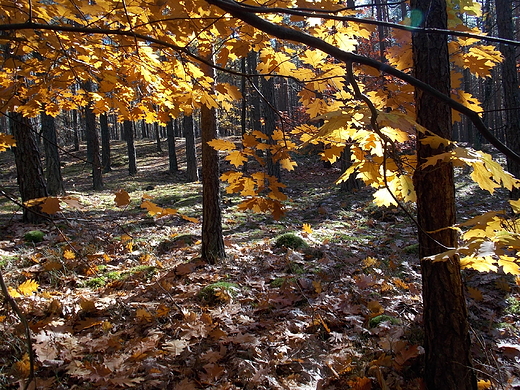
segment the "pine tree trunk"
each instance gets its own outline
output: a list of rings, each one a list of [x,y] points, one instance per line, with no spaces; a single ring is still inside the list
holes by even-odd
[[[96,190],[103,190],[102,169],[99,153],[99,142],[98,135],[96,129],[96,122],[94,113],[90,107],[85,107],[85,125],[86,123],[85,131],[87,146],[87,150],[90,151],[91,157],[90,161],[89,161],[92,165],[93,189]]]
[[[223,237],[220,201],[220,180],[218,152],[209,145],[208,142],[216,139],[218,134],[216,109],[203,106],[201,108],[201,132],[202,154],[202,170],[203,204],[202,241],[201,257],[211,264],[215,264],[220,259],[225,258],[225,249]],[[206,75],[213,78],[215,77],[213,68],[204,65],[203,70]]]
[[[92,164],[93,190],[103,190],[102,169],[100,158],[99,140],[96,126],[96,117],[91,107],[86,106],[85,109],[85,134],[87,146],[87,161]],[[89,92],[93,91],[93,87],[92,82],[88,81],[84,83],[84,89]]]
[[[155,122],[154,125],[154,131],[156,142],[156,150],[161,153],[162,153],[161,140],[160,136],[159,123]]]
[[[176,146],[174,120],[170,119],[166,125],[167,133],[168,146],[169,166],[169,172],[174,173],[179,170],[178,166],[178,162],[176,152]]]
[[[17,173],[17,179],[22,202],[25,202],[29,200],[48,196],[46,185],[44,178],[43,169],[37,144],[29,119],[18,113],[10,113],[10,123],[11,131],[16,141],[16,147],[13,148]],[[38,206],[31,208],[24,208],[23,213],[23,221],[30,223],[39,223],[45,220],[46,216],[42,214]]]
[[[78,111],[73,109],[72,114],[72,119],[73,133],[74,151],[79,151],[80,149],[80,141],[79,130]]]
[[[475,390],[477,386],[470,355],[470,339],[467,312],[458,257],[452,257],[446,261],[434,263],[428,260],[421,260],[423,295],[425,339],[425,380],[428,390]],[[421,258],[442,252],[457,245],[457,235],[453,229],[449,229],[456,221],[454,177],[452,164],[442,162],[433,167],[419,168],[426,158],[445,151],[444,146],[434,149],[417,142],[418,165],[414,178],[414,182],[417,193],[418,220],[421,228],[419,234],[420,254]],[[415,77],[431,85],[448,96],[450,89],[450,71],[446,35],[417,33],[412,38]],[[452,139],[451,108],[419,90],[415,91],[417,121],[434,133],[442,137]],[[430,28],[447,29],[446,0],[412,0],[411,7],[417,11],[416,15],[426,15],[423,25]]]
[[[263,123],[264,121],[263,132],[269,137],[268,144],[275,144],[271,137],[275,130],[276,125],[275,108],[274,79],[273,77],[267,79],[263,78],[261,81],[261,90],[263,97],[262,103],[261,105],[262,109]],[[281,177],[280,162],[275,160],[277,156],[273,156],[269,149],[266,154],[267,174],[273,176],[280,180]]]
[[[128,163],[129,175],[132,176],[137,174],[136,156],[136,152],[134,140],[133,123],[126,119],[123,123],[124,135],[127,145]]]
[[[105,173],[112,171],[111,164],[110,139],[110,131],[108,123],[108,116],[105,112],[100,115],[100,121],[101,139],[102,149],[101,160],[103,168],[102,172]]]
[[[44,148],[46,160],[46,179],[48,194],[53,196],[63,194],[65,193],[63,180],[61,172],[61,166],[60,157],[58,149],[57,130],[56,132],[55,118],[42,112],[41,117],[41,124]]]
[[[196,150],[194,129],[193,118],[190,114],[190,116],[183,116],[183,130],[186,141],[185,145],[186,149],[187,171],[187,175],[188,181],[194,182],[199,180]]]
[[[501,65],[502,70],[501,74],[505,113],[505,132],[507,144],[513,151],[520,151],[520,93],[517,69],[516,46],[500,43],[500,50],[505,58]],[[496,0],[497,24],[499,37],[514,40],[514,35],[513,14],[512,9],[513,5],[510,0]],[[509,158],[507,160],[507,170],[520,179],[520,164]],[[511,195],[513,199],[519,199],[520,195],[520,189],[514,189]]]

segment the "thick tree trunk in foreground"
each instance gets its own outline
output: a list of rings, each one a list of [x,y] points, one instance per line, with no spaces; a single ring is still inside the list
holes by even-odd
[[[428,260],[421,260],[423,292],[425,339],[425,380],[428,390],[475,390],[477,386],[470,355],[470,340],[466,306],[458,257],[453,257],[446,261],[434,263]],[[417,196],[418,220],[421,227],[419,234],[420,254],[421,258],[442,252],[457,245],[457,236],[455,230],[447,228],[456,223],[455,196],[453,166],[448,163],[439,163],[435,166],[423,169],[417,168],[414,180]],[[412,37],[415,77],[431,85],[448,96],[450,89],[450,72],[446,37],[441,35],[417,33]],[[439,136],[450,139],[452,130],[451,117],[451,108],[419,90],[416,90],[416,109],[418,122]],[[412,7],[418,15],[426,15],[423,25],[430,28],[446,29],[446,0],[412,0]],[[417,149],[420,164],[428,157],[445,151],[443,145],[437,150],[418,142]],[[435,233],[425,233],[439,230],[444,229]]]
[[[190,116],[183,116],[183,131],[186,141],[185,145],[186,149],[187,175],[188,181],[192,182],[200,180],[199,179],[197,161],[196,149],[194,129],[193,118],[190,114]]]
[[[217,122],[216,109],[202,106],[201,111],[201,132],[202,154],[202,169],[203,203],[202,242],[202,247],[201,254],[202,258],[212,264],[225,257],[225,250],[222,227],[220,201],[220,181],[218,152],[209,145],[208,142],[217,138]],[[214,78],[214,69],[204,65],[203,69],[206,75]]]
[[[500,50],[504,56],[504,60],[501,65],[502,84],[504,100],[505,116],[505,130],[507,146],[516,152],[520,151],[520,91],[517,71],[516,46],[500,43]],[[497,23],[498,35],[503,38],[515,40],[514,32],[513,15],[512,9],[513,5],[510,0],[496,0]],[[520,164],[509,158],[507,160],[507,170],[520,179]],[[514,189],[511,194],[512,198],[517,199],[520,197],[520,189]]]
[[[65,194],[64,184],[61,172],[61,165],[58,147],[57,132],[55,122],[55,118],[42,112],[41,117],[41,129],[43,138],[43,142],[46,160],[46,170],[45,170],[48,195],[56,195]]]
[[[16,140],[16,147],[13,148],[17,173],[17,179],[22,202],[25,202],[29,200],[48,196],[39,150],[31,126],[29,119],[24,117],[18,113],[10,113],[10,127],[13,135]],[[45,215],[41,213],[38,206],[31,208],[24,208],[23,213],[23,221],[31,223],[39,223],[45,220]]]
[[[136,156],[136,152],[134,140],[133,123],[130,121],[126,120],[123,122],[124,136],[127,144],[128,162],[129,175],[132,176],[137,174]]]

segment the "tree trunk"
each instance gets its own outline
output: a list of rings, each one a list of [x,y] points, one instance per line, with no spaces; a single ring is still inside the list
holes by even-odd
[[[10,125],[12,133],[16,141],[16,147],[13,148],[17,173],[17,179],[22,202],[25,202],[29,200],[48,196],[46,185],[44,180],[43,169],[37,144],[31,126],[29,119],[18,113],[11,113],[10,118]],[[23,221],[30,223],[40,223],[46,219],[45,214],[42,214],[38,206],[30,208],[23,208]]]
[[[124,135],[127,145],[128,162],[129,174],[131,176],[137,174],[136,156],[136,152],[134,140],[133,123],[126,119],[123,123]]]
[[[43,112],[41,114],[41,131],[43,138],[43,142],[46,160],[46,179],[48,194],[53,196],[63,194],[65,193],[63,180],[61,172],[61,166],[60,157],[58,149],[57,130],[56,132],[55,118]]]
[[[170,119],[166,125],[167,133],[168,146],[169,166],[169,172],[174,173],[179,170],[178,166],[178,162],[176,152],[175,128],[174,125],[175,124],[174,119]]]
[[[252,89],[250,95],[250,103],[249,107],[251,108],[250,115],[251,121],[250,126],[253,130],[257,130],[261,131],[262,127],[261,124],[261,111],[257,108],[261,107],[261,100],[257,90],[261,89],[260,88],[260,79],[257,75],[252,77],[252,82],[256,84],[256,89]],[[248,73],[253,75],[257,74],[258,56],[258,52],[251,51],[247,57]]]
[[[103,170],[103,174],[111,171],[111,164],[110,141],[110,131],[108,123],[108,115],[105,113],[100,114],[100,124],[101,136],[102,150],[101,159]]]
[[[156,142],[156,150],[161,153],[162,153],[161,140],[160,136],[159,123],[155,122],[154,125],[154,131]]]
[[[220,259],[225,258],[225,250],[222,227],[220,201],[220,181],[218,152],[207,143],[217,138],[217,122],[216,109],[202,106],[201,111],[201,132],[202,154],[202,170],[203,204],[202,241],[201,257],[211,264],[215,264]],[[205,75],[214,79],[215,75],[213,68],[203,64],[203,70]]]
[[[90,155],[91,160],[87,159],[92,165],[93,189],[96,190],[103,190],[102,167],[100,159],[99,141],[97,132],[96,127],[96,120],[95,115],[93,111],[90,107],[85,107],[85,131],[87,146],[87,151],[90,151],[91,157]]]
[[[183,130],[186,142],[185,145],[186,149],[187,171],[187,175],[188,181],[192,182],[200,180],[199,179],[197,161],[194,128],[193,122],[193,118],[190,114],[190,116],[183,116]]]
[[[242,96],[241,103],[240,125],[241,131],[241,135],[242,137],[246,134],[247,130],[247,81],[245,76],[241,76],[241,84],[240,82]],[[246,59],[244,56],[241,60],[241,72],[245,75],[247,71],[246,66]],[[245,161],[242,167],[242,172],[246,173],[248,169],[247,161]]]
[[[72,119],[74,147],[73,151],[79,151],[80,149],[80,141],[79,130],[78,111],[73,109],[72,114]]]
[[[470,355],[470,340],[466,306],[458,257],[452,257],[446,261],[434,263],[422,258],[442,252],[457,245],[457,233],[449,227],[456,223],[453,165],[449,163],[438,163],[435,167],[419,168],[426,158],[445,151],[444,146],[434,149],[417,141],[418,164],[414,179],[417,196],[418,219],[420,226],[419,237],[423,290],[425,341],[425,377],[426,385],[429,390],[476,390],[477,386]],[[450,89],[450,71],[446,35],[415,33],[412,41],[415,77],[431,85],[448,96]],[[417,121],[434,133],[442,137],[452,139],[451,108],[417,89],[415,95]],[[419,15],[426,15],[421,25],[430,28],[447,29],[446,0],[412,0],[412,9]],[[418,138],[424,138],[423,134],[418,134]]]
[[[340,190],[344,192],[352,192],[359,189],[364,185],[362,181],[356,177],[356,174],[353,174],[346,180],[340,183]],[[344,172],[352,165],[351,156],[351,152],[350,147],[348,144],[343,151],[341,155],[340,161],[341,167],[341,171]]]
[[[502,86],[504,99],[505,117],[505,130],[506,142],[509,148],[515,151],[520,151],[520,95],[518,78],[516,64],[516,46],[500,43],[500,50],[504,56],[504,60],[501,65],[502,69]],[[499,37],[513,40],[515,39],[514,32],[512,5],[511,0],[496,0],[497,24],[498,33]],[[508,157],[507,162],[508,171],[518,178],[520,178],[520,164],[509,158]],[[511,194],[512,198],[519,199],[520,195],[520,189],[514,189]]]
[[[269,138],[268,143],[271,144],[277,143],[271,138],[275,130],[276,124],[275,111],[274,84],[274,78],[272,77],[268,79],[263,78],[261,82],[261,90],[263,97],[261,106],[262,108],[262,114],[264,122],[263,131]],[[276,156],[272,156],[272,151],[268,150],[266,156],[267,171],[268,175],[273,176],[279,179],[281,178],[280,163],[276,160]]]

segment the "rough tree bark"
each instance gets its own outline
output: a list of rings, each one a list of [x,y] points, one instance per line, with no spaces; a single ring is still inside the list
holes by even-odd
[[[186,141],[185,145],[186,149],[187,171],[187,176],[189,182],[198,181],[199,179],[198,171],[196,150],[193,118],[190,114],[189,116],[183,116],[183,131]]]
[[[101,138],[102,149],[101,160],[103,169],[102,172],[105,173],[112,171],[111,164],[110,141],[110,131],[108,123],[108,116],[106,113],[102,113],[99,118],[100,122]]]
[[[42,112],[41,117],[41,126],[45,156],[46,170],[45,170],[48,195],[57,195],[64,194],[65,192],[63,180],[61,172],[61,165],[58,147],[57,132],[55,122],[55,118]]]
[[[216,109],[203,106],[201,108],[201,132],[202,154],[202,170],[203,204],[202,241],[201,257],[212,264],[225,257],[225,249],[223,237],[222,223],[220,201],[220,177],[218,152],[209,145],[208,142],[217,138],[218,133]],[[214,79],[215,75],[214,69],[208,66],[204,65],[202,69],[206,75]]]
[[[87,145],[87,161],[92,164],[93,190],[103,190],[102,167],[100,159],[100,155],[99,140],[96,128],[96,119],[95,114],[91,108],[87,106],[85,109],[85,133]],[[86,91],[92,91],[92,82],[86,82],[84,87]]]
[[[445,151],[444,146],[434,149],[419,142],[423,135],[419,134],[417,143],[418,165],[414,178],[414,183],[417,194],[417,213],[420,226],[419,239],[423,288],[424,323],[425,333],[425,382],[429,390],[476,390],[477,386],[470,355],[470,339],[466,305],[458,257],[451,257],[447,261],[434,263],[422,258],[439,253],[457,246],[457,233],[448,227],[456,224],[455,194],[453,168],[452,164],[443,162],[433,167],[419,168],[426,158]],[[446,36],[439,34],[414,33],[412,39],[415,77],[429,84],[448,96],[450,88],[450,68]],[[417,121],[434,133],[442,137],[450,139],[452,135],[451,110],[449,106],[416,88],[415,95]],[[412,0],[411,4],[412,12],[421,19],[421,25],[431,28],[447,28],[446,0]]]
[[[10,113],[10,127],[13,135],[16,140],[16,147],[13,148],[17,173],[17,179],[22,202],[25,202],[29,200],[48,196],[39,150],[31,126],[29,119],[18,113]],[[31,208],[24,208],[23,213],[23,221],[30,223],[39,223],[46,219],[45,215],[41,213],[38,206]]]
[[[277,143],[271,137],[275,131],[276,125],[275,109],[274,78],[270,77],[269,79],[265,78],[261,78],[261,90],[263,97],[261,104],[261,109],[263,120],[263,133],[269,136],[268,144],[272,144]],[[267,175],[273,176],[279,179],[281,178],[280,161],[275,161],[277,156],[273,156],[269,149],[266,154]]]
[[[504,99],[505,117],[505,126],[506,142],[509,147],[516,151],[520,151],[520,93],[517,69],[516,46],[500,43],[500,50],[504,56],[504,60],[501,65],[502,85]],[[497,25],[498,35],[502,38],[513,40],[515,39],[514,33],[513,14],[512,10],[513,4],[510,0],[496,0]],[[520,179],[520,164],[512,159],[508,157],[507,164],[508,171]],[[512,198],[516,199],[520,199],[520,189],[514,189],[511,194]]]
[[[134,139],[133,124],[131,121],[125,120],[123,123],[124,135],[127,145],[128,163],[129,175],[132,176],[137,174],[136,156],[136,152]]]
[[[157,122],[156,121],[153,125],[154,129],[154,133],[156,141],[156,150],[161,153],[162,153],[161,141],[160,134],[159,123]]]
[[[176,153],[175,126],[175,119],[170,119],[166,125],[167,133],[168,148],[169,164],[169,172],[174,173],[179,170],[178,166],[178,162]]]
[[[72,110],[72,117],[73,137],[74,147],[73,151],[79,151],[80,149],[80,144],[79,127],[78,114],[78,110]]]

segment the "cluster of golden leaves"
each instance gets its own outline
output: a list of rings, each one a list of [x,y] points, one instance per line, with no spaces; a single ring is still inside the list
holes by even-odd
[[[421,140],[435,148],[452,141],[439,139],[415,123],[412,107],[413,89],[396,80],[363,67],[355,68],[359,90],[369,98],[373,106],[369,108],[345,83],[347,72],[345,65],[314,49],[280,41],[275,46],[267,35],[245,23],[238,22],[204,0],[169,2],[153,0],[103,0],[79,5],[68,0],[48,2],[16,2],[0,0],[0,18],[3,24],[22,24],[28,21],[45,27],[10,30],[2,36],[7,56],[0,71],[0,103],[5,110],[16,110],[27,116],[37,116],[42,110],[53,116],[61,111],[91,106],[96,113],[111,111],[123,119],[165,123],[171,118],[184,114],[188,115],[201,106],[228,108],[241,97],[240,91],[230,83],[217,83],[200,69],[201,61],[214,57],[216,65],[233,68],[236,61],[252,51],[260,52],[257,71],[264,75],[290,78],[300,83],[299,100],[305,111],[315,123],[300,125],[288,132],[277,129],[270,138],[254,128],[244,136],[241,148],[216,139],[210,145],[227,153],[226,159],[238,169],[250,158],[266,165],[256,151],[265,151],[289,171],[295,166],[290,153],[302,145],[323,143],[322,159],[335,162],[348,147],[352,165],[337,182],[354,175],[376,189],[375,202],[381,206],[416,200],[411,177],[418,162],[407,144],[418,130],[426,136]],[[479,77],[490,77],[491,69],[503,59],[496,49],[475,39],[454,37],[448,45],[454,68],[452,76],[453,98],[475,111],[481,110],[476,98],[460,88],[463,69]],[[347,51],[356,51],[359,42],[373,37],[375,27],[366,24],[316,18],[316,22],[301,23],[301,16],[286,18],[272,12],[261,16],[270,22],[303,31]],[[240,208],[272,213],[278,218],[283,214],[283,184],[263,172],[247,175],[236,171],[223,173],[222,179],[228,183],[227,191],[247,196]],[[457,164],[469,164],[473,169],[472,178],[483,188],[492,191],[500,185],[510,189],[519,183],[485,154],[458,148],[434,158],[425,164],[434,164],[441,159],[448,159]],[[394,29],[392,37],[394,44],[387,52],[388,64],[409,73],[413,67],[410,33]],[[461,15],[482,16],[479,3],[469,0],[449,0],[449,29],[481,33],[466,26]],[[332,10],[339,16],[361,16],[362,11],[340,10],[336,1],[279,0],[268,3],[269,7]],[[143,207],[156,216],[172,214],[176,211],[145,203]],[[64,200],[48,199],[42,206],[49,212],[56,211]],[[1,137],[0,149],[12,146],[12,139]],[[87,81],[95,82],[95,89],[88,92],[84,86]],[[454,120],[461,119],[455,112]]]

